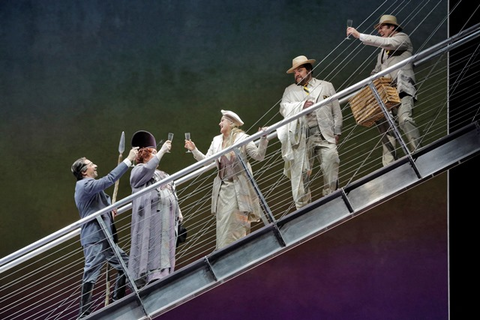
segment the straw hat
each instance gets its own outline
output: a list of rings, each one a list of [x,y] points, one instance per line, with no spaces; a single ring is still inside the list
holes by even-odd
[[[374,29],[379,29],[377,28],[384,24],[389,24],[394,25],[401,28],[402,27],[398,24],[397,19],[395,16],[391,15],[383,15],[380,19],[379,23],[374,26]]]
[[[222,115],[226,117],[230,120],[236,125],[238,126],[242,126],[244,123],[238,115],[232,111],[226,110],[221,110]]]
[[[133,136],[132,137],[132,147],[147,148],[145,147],[152,148],[156,148],[156,142],[155,138],[150,132],[142,130],[138,130],[140,131],[135,132]]]
[[[313,59],[308,59],[306,56],[302,55],[300,56],[298,56],[292,60],[292,67],[289,69],[288,69],[286,73],[293,73],[295,69],[305,64],[312,64],[317,60]]]

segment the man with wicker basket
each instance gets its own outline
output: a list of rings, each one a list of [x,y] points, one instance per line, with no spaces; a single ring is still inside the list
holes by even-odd
[[[378,23],[374,26],[380,36],[371,35],[360,33],[353,27],[347,27],[347,36],[351,35],[363,42],[363,44],[381,48],[381,50],[377,57],[377,62],[372,74],[377,73],[402,61],[412,56],[413,48],[412,42],[407,34],[402,31],[402,27],[398,24],[396,16],[390,15],[383,15]],[[413,109],[417,96],[415,77],[412,64],[408,63],[401,68],[390,72],[386,77],[391,77],[391,86],[395,87],[398,92],[401,102],[398,107],[393,107],[390,111],[405,135],[411,151],[413,151],[419,147],[420,139],[420,135],[413,117]],[[376,125],[382,135],[383,152],[382,161],[383,165],[385,166],[397,159],[396,150],[396,140],[387,120],[383,119],[376,122]]]

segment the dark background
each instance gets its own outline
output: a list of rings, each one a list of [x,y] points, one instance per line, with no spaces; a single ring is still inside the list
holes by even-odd
[[[381,14],[396,11],[400,21],[412,10],[402,2],[362,1],[221,1],[0,1],[1,40],[0,57],[0,145],[5,159],[0,163],[1,193],[0,256],[5,256],[77,220],[78,214],[73,201],[74,179],[69,170],[73,161],[84,155],[99,165],[99,175],[105,174],[116,164],[118,140],[124,130],[128,140],[139,129],[151,131],[160,140],[170,131],[177,133],[172,156],[162,159],[163,170],[173,173],[193,163],[191,157],[184,155],[182,133],[189,130],[200,149],[206,150],[212,137],[218,133],[219,109],[231,109],[240,114],[249,133],[256,132],[256,127],[280,120],[278,115],[262,119],[274,107],[292,78],[284,72],[290,67],[292,58],[300,54],[321,60],[343,42],[346,20],[376,22]],[[466,187],[465,176],[477,181],[479,175],[475,159],[438,177],[303,245],[163,315],[161,319],[226,319],[379,319],[448,319],[450,279],[452,291],[466,281],[460,277],[468,268],[462,251],[469,243],[466,213],[474,214],[474,188]],[[419,46],[448,11],[446,1],[441,1],[430,21],[414,18],[420,27],[413,45]],[[478,21],[464,21],[477,6],[463,2],[451,21],[451,32]],[[340,87],[350,75],[349,69],[329,80]],[[128,179],[122,179],[118,198],[129,195]],[[356,81],[368,75],[360,74]],[[433,8],[437,3],[426,2]],[[431,39],[433,44],[442,39]]]

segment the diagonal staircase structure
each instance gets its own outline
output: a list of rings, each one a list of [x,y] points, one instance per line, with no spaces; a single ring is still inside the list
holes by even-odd
[[[136,296],[132,295],[92,315],[87,319],[145,319],[159,315],[255,267],[321,234],[366,212],[371,208],[392,198],[480,154],[480,122],[477,121],[420,150],[411,156],[400,159],[393,165],[381,169],[344,188],[337,191],[257,231],[226,248],[211,254],[177,271],[166,279],[145,288],[140,294],[141,305]]]
[[[400,148],[406,154],[389,166],[375,169],[347,183],[330,195],[322,197],[303,208],[279,216],[273,205],[277,203],[264,189],[269,183],[256,176],[251,176],[251,181],[259,195],[264,212],[263,225],[244,238],[220,250],[207,250],[193,255],[193,259],[187,260],[170,276],[140,289],[135,288],[124,298],[99,309],[84,319],[152,319],[268,261],[344,223],[440,174],[473,158],[480,154],[480,124],[477,118],[480,107],[479,103],[474,103],[461,126],[450,132],[438,135],[420,149],[410,153],[398,131]],[[130,212],[132,200],[158,186],[174,180],[177,184],[187,183],[211,171],[214,159],[261,137],[262,133],[255,133],[245,140],[209,158],[194,164],[143,191],[120,200],[116,204],[102,210],[0,260],[0,272],[3,290],[15,291],[29,273],[34,273],[38,283],[27,294],[20,290],[20,296],[27,301],[41,290],[46,297],[50,289],[56,291],[56,298],[48,301],[37,309],[31,308],[29,316],[19,316],[23,319],[35,318],[48,319],[74,319],[77,308],[78,286],[72,278],[71,269],[75,269],[78,278],[81,252],[63,260],[63,250],[70,252],[78,249],[77,237],[79,226],[119,206],[119,213],[124,214]],[[386,117],[390,117],[373,84],[374,80],[407,63],[413,63],[417,66],[437,61],[453,50],[478,41],[480,34],[480,26],[478,24],[392,67],[362,81],[313,106],[318,109],[335,98],[347,105],[350,98],[363,88],[369,85]],[[5,294],[0,313],[6,319],[15,319],[4,315],[22,314],[23,305],[11,303],[19,298],[15,295]],[[276,129],[306,114],[306,111],[278,122],[268,128],[270,140],[275,140]],[[59,286],[67,290],[48,288],[49,267],[56,269]],[[39,270],[34,263],[38,260],[51,262],[52,265]],[[194,238],[198,241],[208,239],[208,230],[203,233],[195,232]],[[197,196],[186,192],[180,199],[185,202]],[[270,160],[281,166],[283,160],[277,157]],[[202,189],[203,185],[199,184],[195,189]]]

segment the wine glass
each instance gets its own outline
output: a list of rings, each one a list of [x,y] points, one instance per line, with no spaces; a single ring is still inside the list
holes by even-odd
[[[347,28],[350,27],[354,26],[353,25],[353,21],[352,19],[348,19],[347,22]],[[348,35],[345,39],[347,40],[351,40]]]
[[[185,140],[191,140],[190,132],[186,132],[185,135]],[[188,148],[186,152],[187,153],[191,153],[191,152]]]
[[[170,140],[172,142],[173,141],[174,133],[168,133],[168,137],[167,140]],[[170,151],[167,151],[167,153],[170,153]]]

